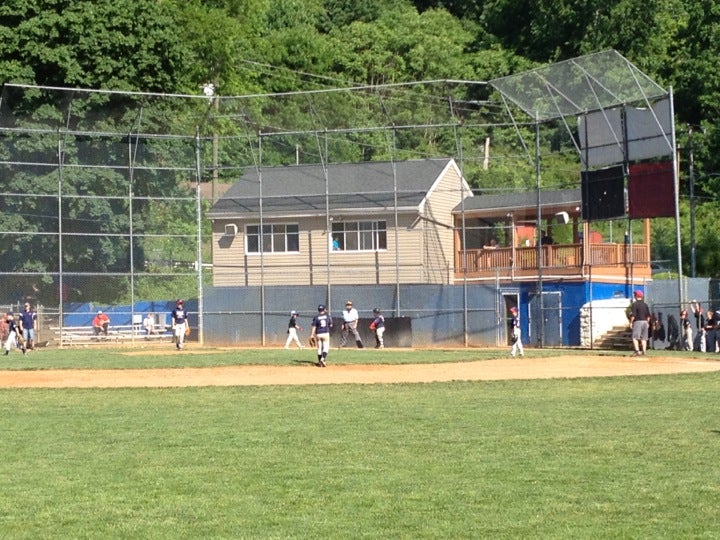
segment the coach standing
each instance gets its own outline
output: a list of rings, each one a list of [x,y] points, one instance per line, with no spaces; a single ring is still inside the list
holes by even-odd
[[[650,311],[643,298],[643,291],[637,290],[633,293],[634,301],[631,307],[630,325],[632,332],[632,339],[634,350],[633,356],[641,356],[646,354],[647,344],[649,329]]]
[[[26,347],[29,350],[33,350],[36,339],[36,331],[35,327],[37,318],[37,314],[31,307],[30,303],[25,302],[24,311],[20,314],[19,319],[23,337],[25,341]]]

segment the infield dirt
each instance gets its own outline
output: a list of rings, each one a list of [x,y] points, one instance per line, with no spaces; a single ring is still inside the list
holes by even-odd
[[[309,364],[285,366],[236,366],[205,368],[91,370],[64,369],[60,370],[0,370],[0,388],[89,388],[239,386],[338,384],[369,384],[424,383],[448,381],[472,381],[629,376],[720,371],[720,361],[693,358],[647,357],[637,361],[632,357],[608,354],[601,356],[567,356],[538,358],[526,357],[454,363],[394,365],[331,365],[322,369]]]

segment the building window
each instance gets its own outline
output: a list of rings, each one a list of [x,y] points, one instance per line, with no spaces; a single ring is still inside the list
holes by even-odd
[[[367,221],[365,222],[334,222],[332,225],[332,250],[337,251],[378,251],[387,249],[387,233],[385,221]]]
[[[250,225],[246,226],[246,251],[248,254],[255,253],[276,253],[299,252],[299,226],[296,224],[266,224],[262,226],[262,233],[259,225]]]

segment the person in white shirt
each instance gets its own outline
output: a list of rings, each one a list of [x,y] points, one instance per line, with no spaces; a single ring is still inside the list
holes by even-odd
[[[356,344],[358,348],[363,348],[364,346],[357,328],[359,317],[358,311],[353,306],[353,302],[349,300],[345,304],[345,309],[342,313],[343,318],[341,342],[339,347],[344,347],[350,334],[352,333],[355,339]]]
[[[143,321],[143,327],[145,331],[146,336],[156,333],[155,328],[155,321],[153,315],[150,313],[148,313]]]

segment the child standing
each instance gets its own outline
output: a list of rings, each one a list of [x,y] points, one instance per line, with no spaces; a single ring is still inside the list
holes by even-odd
[[[284,348],[289,349],[291,343],[294,341],[299,349],[305,349],[301,342],[298,336],[298,331],[302,331],[302,327],[298,324],[297,319],[298,315],[297,311],[293,310],[290,315],[290,320],[289,320],[287,333],[288,335]]]
[[[510,307],[510,312],[512,317],[511,322],[511,336],[512,346],[510,356],[515,357],[517,353],[520,357],[524,356],[524,351],[521,339],[521,335],[519,315],[517,307]]]
[[[375,333],[376,343],[376,349],[384,349],[384,343],[385,321],[380,309],[375,307],[373,310],[374,319],[370,325],[370,329]]]
[[[4,347],[5,349],[4,355],[9,355],[11,349],[16,346],[21,348],[23,354],[26,354],[26,350],[19,325],[17,323],[12,312],[8,312],[6,316],[6,321],[8,332]]]

